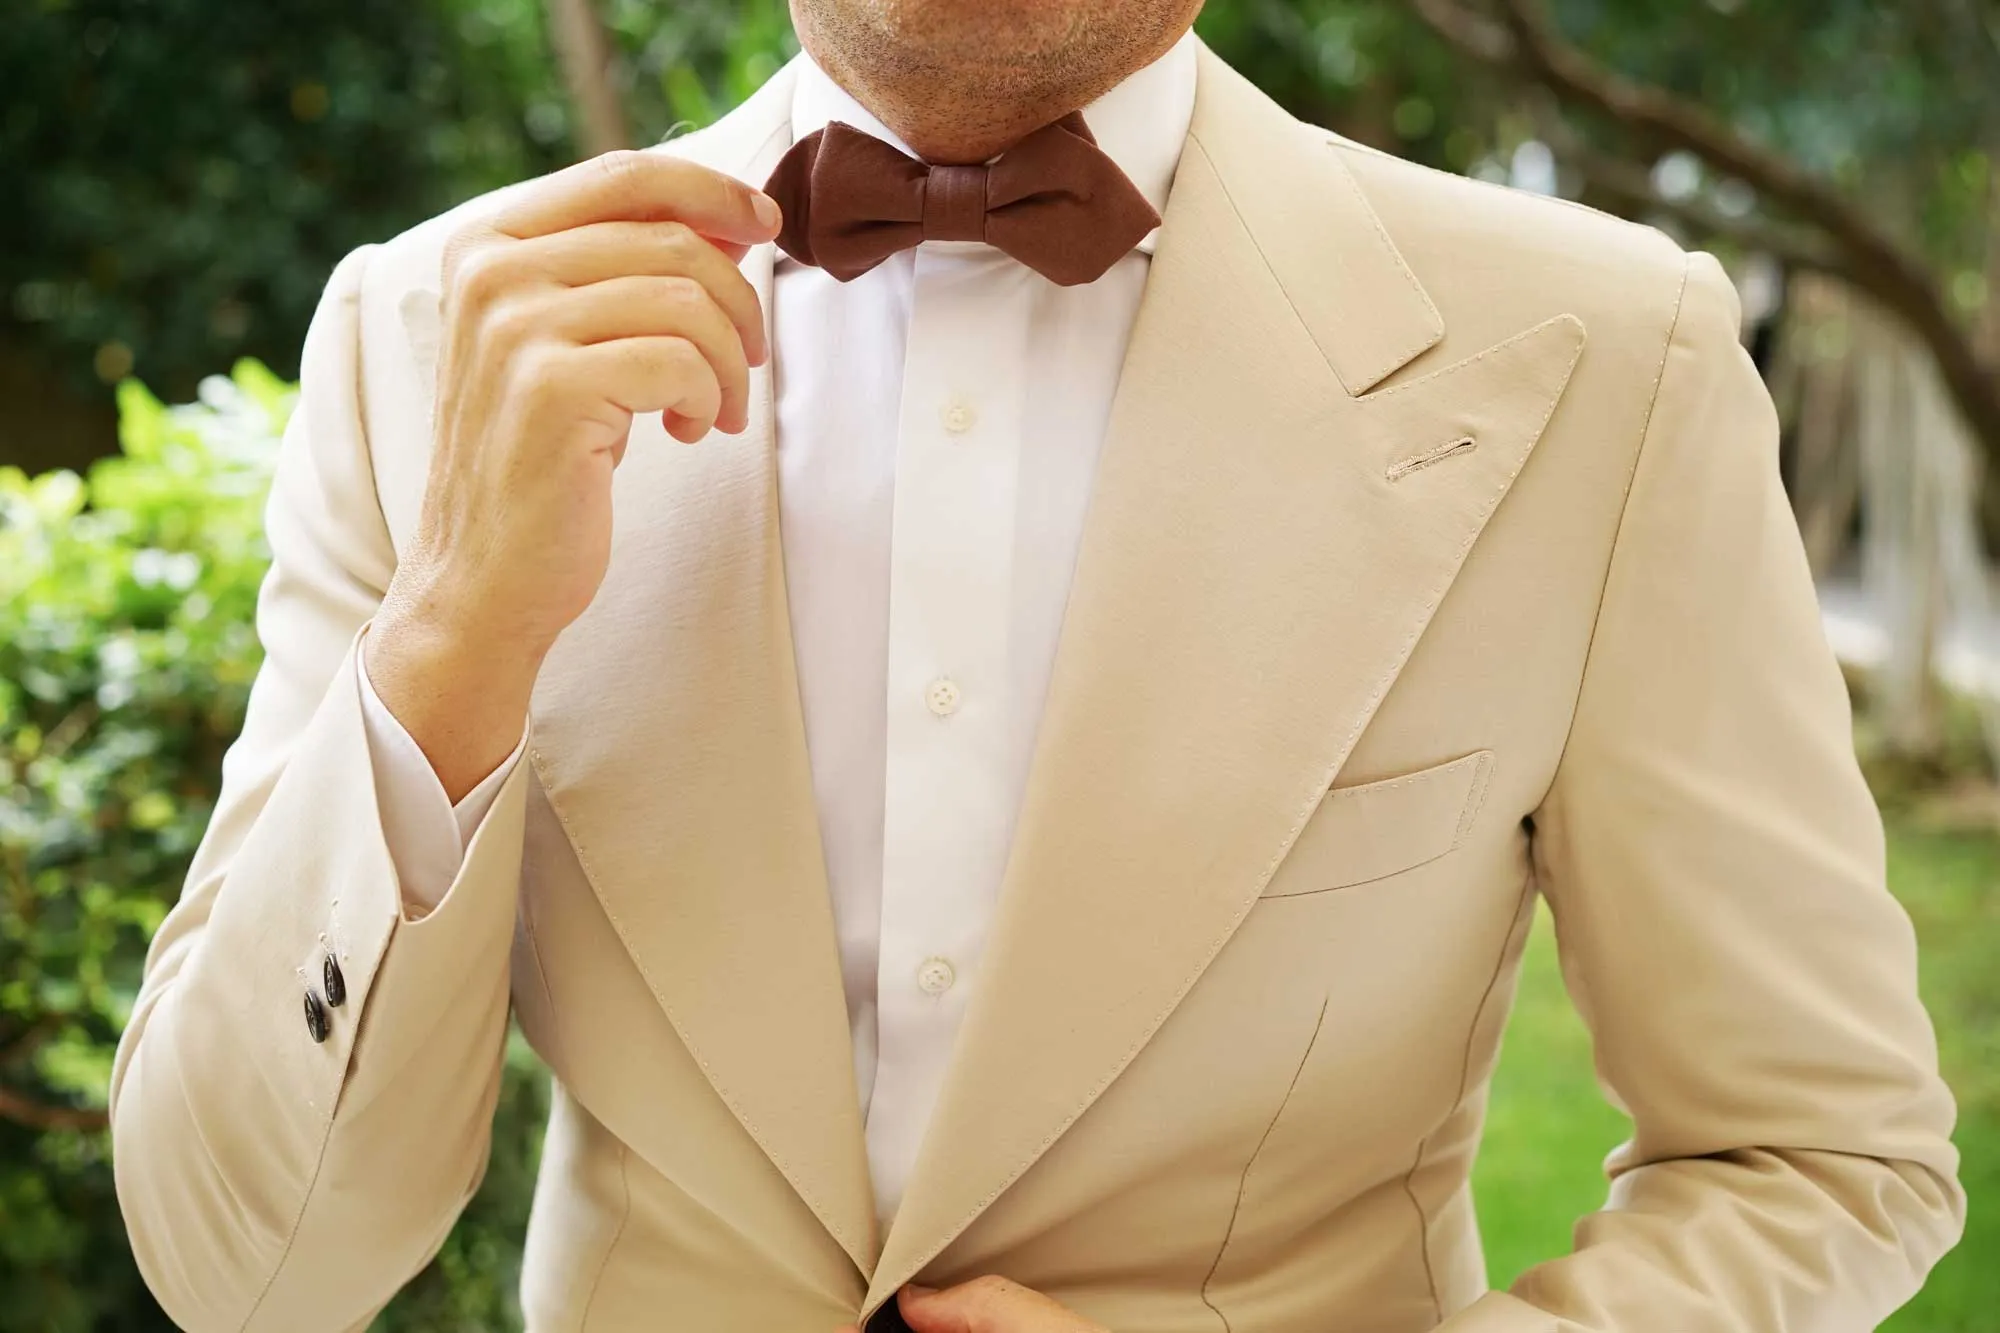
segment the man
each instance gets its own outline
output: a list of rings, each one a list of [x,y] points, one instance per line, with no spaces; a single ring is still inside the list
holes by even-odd
[[[264,669],[186,896],[161,930],[114,1079],[118,1177],[137,1256],[168,1312],[192,1330],[359,1330],[439,1246],[482,1174],[509,1006],[557,1082],[521,1285],[530,1329],[1240,1333],[1866,1330],[1908,1297],[1958,1232],[1963,1206],[1908,923],[1883,888],[1883,847],[1774,462],[1774,424],[1718,265],[1628,223],[1407,166],[1291,120],[1186,35],[1198,0],[794,0],[804,56],[711,130],[500,192],[341,265],[307,344],[303,395],[271,499]],[[1606,1084],[1635,1122],[1572,1254],[1487,1293],[1467,1179],[1501,1027],[1537,896],[1547,900]]]

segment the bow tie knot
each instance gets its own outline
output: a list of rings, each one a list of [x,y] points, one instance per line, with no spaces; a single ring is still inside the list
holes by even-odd
[[[858,277],[895,253],[926,241],[984,241],[1063,286],[1093,282],[1159,224],[1158,213],[1095,142],[1080,114],[1074,113],[1022,139],[989,165],[925,164],[842,122],[834,122],[793,144],[764,187],[785,213],[777,244],[801,263],[817,265],[842,282]]]
[[[932,165],[924,178],[922,226],[925,239],[979,241],[986,240],[986,192],[989,170],[986,165]]]

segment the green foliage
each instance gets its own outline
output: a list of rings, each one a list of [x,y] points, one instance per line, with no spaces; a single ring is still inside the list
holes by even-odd
[[[261,653],[252,624],[257,587],[268,561],[260,510],[293,391],[257,362],[243,361],[230,378],[204,381],[198,403],[168,408],[133,380],[119,387],[122,456],[97,462],[87,476],[0,469],[0,1333],[170,1329],[139,1283],[117,1213],[102,1117],[113,1049],[135,995],[147,940],[175,898],[216,799],[222,753],[238,731]],[[381,1321],[386,1330],[495,1329],[519,1325],[513,1294],[547,1091],[531,1055],[513,1047],[487,1182],[443,1252]]]
[[[384,238],[476,192],[550,168],[566,156],[566,112],[543,44],[536,0],[354,0],[334,5],[175,0],[5,0],[0,5],[0,198],[0,343],[22,338],[54,351],[77,392],[136,373],[174,397],[190,393],[202,373],[251,355],[291,373],[306,322],[332,264],[355,245]]]
[[[678,127],[703,127],[748,96],[797,50],[785,0],[700,0],[668,6],[653,0],[611,0],[600,7],[632,79],[626,103],[633,118],[637,142],[656,142]]]
[[[1986,304],[1984,268],[2000,124],[2000,10],[1938,2],[1881,5],[1873,0],[1708,0],[1550,0],[1563,31],[1593,56],[1630,78],[1668,90],[1816,174],[1854,190],[1873,215],[1941,268],[1941,280],[1969,314]],[[1296,113],[1375,145],[1449,170],[1507,178],[1514,153],[1527,141],[1551,144],[1568,160],[1583,146],[1646,174],[1661,163],[1661,149],[1597,119],[1565,110],[1453,50],[1418,17],[1413,0],[1210,0],[1197,27],[1220,54]],[[1703,197],[1727,218],[1752,213],[1759,202],[1739,184],[1707,177],[1692,161],[1673,161],[1655,181],[1671,198]],[[1562,188],[1589,196],[1592,182],[1566,170]]]
[[[99,1327],[116,1312],[147,1308],[122,1242],[100,1124],[112,1048],[128,1014],[146,942],[174,898],[213,805],[221,752],[237,729],[259,653],[251,622],[257,583],[267,559],[258,520],[275,435],[291,402],[289,390],[253,361],[229,378],[208,381],[201,403],[168,410],[134,381],[120,387],[123,457],[99,462],[86,480],[64,471],[31,478],[0,468],[0,1056],[0,1094],[26,1110],[0,1121],[0,1329],[66,1330]]]

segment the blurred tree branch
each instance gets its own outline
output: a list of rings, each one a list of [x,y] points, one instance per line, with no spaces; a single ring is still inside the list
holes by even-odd
[[[1774,256],[1788,265],[1852,281],[1843,256],[1808,230],[1783,225],[1757,216],[1729,214],[1697,197],[1670,200],[1653,186],[1650,173],[1633,163],[1576,144],[1557,148],[1559,158],[1578,170],[1591,187],[1636,214],[1649,213],[1669,217],[1702,238],[1719,239]]]
[[[550,31],[578,124],[575,142],[581,156],[588,157],[630,146],[631,138],[619,89],[613,74],[614,49],[593,0],[547,0]]]
[[[1607,169],[1607,159],[1586,165],[1586,173],[1608,193],[1632,204],[1676,216],[1709,234],[1730,237],[1767,249],[1776,256],[1835,274],[1882,304],[1906,324],[1934,356],[1950,392],[1991,462],[2000,465],[2000,366],[1993,363],[1953,312],[1926,262],[1836,187],[1750,140],[1700,106],[1663,89],[1631,80],[1585,53],[1558,30],[1538,0],[1495,0],[1492,13],[1473,8],[1463,0],[1409,0],[1418,17],[1461,52],[1551,92],[1561,103],[1594,111],[1654,144],[1692,154],[1718,174],[1742,181],[1766,203],[1816,235],[1810,246],[1792,232],[1720,214],[1688,201],[1666,200],[1629,170]]]
[[[24,1062],[56,1034],[60,1026],[54,1018],[46,1016],[39,1021],[31,1025],[19,1036],[0,1049],[0,1070]]]
[[[92,1131],[104,1128],[108,1123],[108,1113],[100,1109],[48,1105],[27,1098],[0,1086],[0,1120],[8,1120],[36,1130],[61,1130]]]
[[[1412,8],[1426,24],[1464,52],[1491,64],[1510,64],[1515,62],[1518,54],[1514,41],[1506,27],[1488,16],[1467,8],[1458,0],[1412,0]]]

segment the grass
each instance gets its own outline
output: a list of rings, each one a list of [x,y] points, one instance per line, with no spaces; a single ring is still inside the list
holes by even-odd
[[[1962,1175],[1972,1201],[1969,1229],[1961,1245],[1937,1268],[1919,1298],[1882,1327],[1890,1333],[2000,1333],[2000,1212],[1986,1206],[2000,1197],[2000,836],[1931,827],[1918,817],[1901,813],[1890,816],[1890,880],[1919,929],[1924,997],[1938,1026],[1945,1074],[1959,1096]],[[1475,1184],[1491,1280],[1504,1287],[1534,1263],[1568,1252],[1574,1219],[1602,1205],[1602,1157],[1625,1136],[1625,1119],[1602,1100],[1593,1075],[1588,1037],[1563,991],[1551,930],[1545,914],[1531,940],[1495,1086]]]

